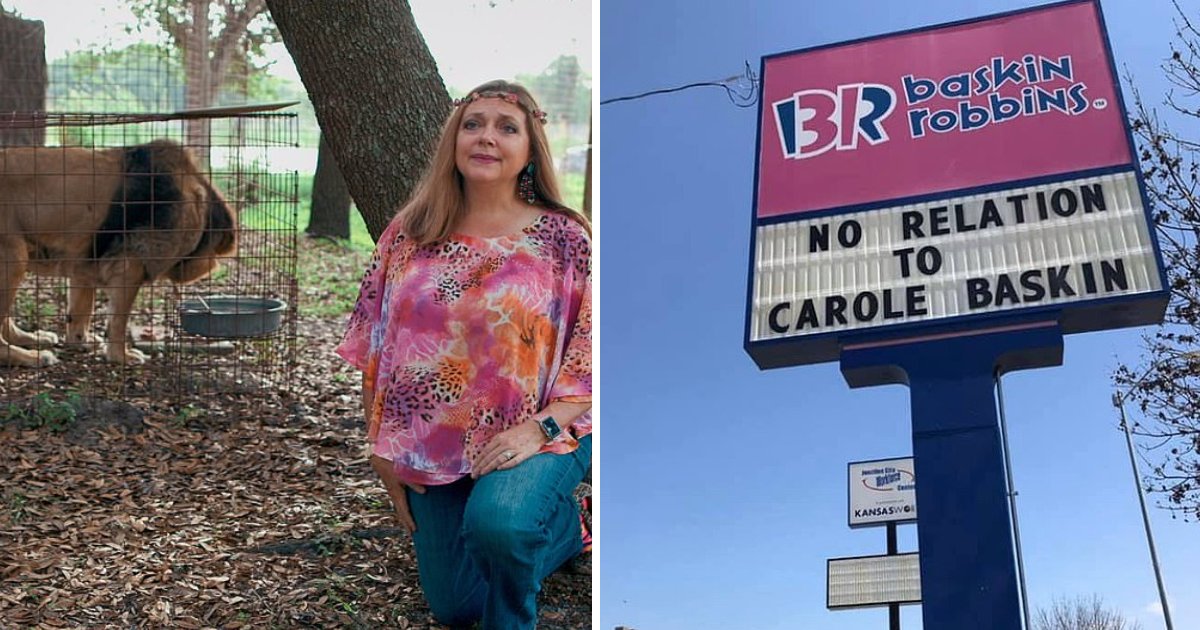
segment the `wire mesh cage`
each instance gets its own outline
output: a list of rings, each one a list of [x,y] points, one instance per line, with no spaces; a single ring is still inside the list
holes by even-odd
[[[0,416],[8,406],[75,396],[182,403],[216,392],[287,391],[296,352],[297,173],[288,154],[298,147],[297,115],[244,106],[262,72],[250,72],[248,39],[196,37],[187,47],[148,39],[120,45],[114,32],[111,45],[69,52],[48,61],[44,23],[0,10]]]
[[[288,113],[250,113],[240,110],[200,116],[140,114],[8,114],[0,126],[44,128],[45,145],[0,148],[0,316],[8,315],[0,342],[0,404],[18,404],[38,398],[73,395],[183,403],[211,393],[287,392],[296,353],[297,173],[278,167],[279,157],[297,146],[296,116]]]

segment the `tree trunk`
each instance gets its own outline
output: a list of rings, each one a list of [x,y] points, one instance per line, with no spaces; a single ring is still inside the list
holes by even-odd
[[[183,47],[185,58],[185,109],[202,109],[210,106],[210,88],[212,81],[209,62],[210,50],[210,35],[209,0],[190,0],[191,21],[187,34],[187,41]],[[185,124],[186,142],[204,166],[208,166],[211,120],[207,118],[186,120]]]
[[[584,173],[585,177],[584,187],[583,210],[584,215],[591,221],[592,220],[591,205],[592,162],[592,127],[590,119],[589,126],[588,143],[586,164]]]
[[[231,65],[247,65],[247,41],[249,24],[266,9],[264,0],[246,0],[240,4],[222,0],[181,0],[186,12],[177,14],[161,3],[154,10],[158,16],[157,21],[184,55],[185,88],[184,109],[201,109],[210,107],[217,103]],[[188,119],[185,123],[186,143],[203,163],[208,164],[212,124],[211,118]],[[224,10],[224,21],[214,23],[211,12],[215,6]],[[214,33],[214,28],[219,25],[221,31]]]
[[[242,82],[244,87],[248,80],[249,68],[248,29],[251,22],[260,14],[266,10],[265,0],[246,0],[240,7],[226,2],[224,22],[221,32],[211,39],[209,47],[211,54],[209,74],[210,79],[208,103],[217,103],[221,88],[225,85],[231,65],[240,65],[243,71]]]
[[[46,111],[47,65],[45,55],[45,29],[42,21],[28,21],[10,15],[0,14],[0,41],[6,42],[0,53],[0,113]],[[45,127],[35,128],[0,128],[0,146],[39,146],[45,143]]]
[[[408,199],[425,170],[440,129],[451,108],[450,99],[406,0],[343,0],[336,2],[313,2],[309,0],[270,0],[266,2],[314,105],[318,121],[373,239],[377,239],[400,205]]]
[[[305,231],[311,236],[329,236],[339,238],[350,238],[349,212],[352,201],[344,179],[323,133],[320,138],[317,164],[312,188],[311,209],[309,223]]]

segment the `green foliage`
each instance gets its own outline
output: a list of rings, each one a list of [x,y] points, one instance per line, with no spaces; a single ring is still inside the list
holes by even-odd
[[[27,513],[26,510],[28,499],[23,493],[15,491],[6,492],[4,502],[13,523],[19,523],[24,519]]]
[[[582,211],[585,185],[585,177],[583,173],[565,173],[560,175],[559,181],[560,187],[560,193],[562,194],[564,203],[571,208]]]
[[[371,237],[364,221],[356,206],[352,205],[350,211],[350,239],[346,241],[338,241],[342,246],[354,251],[370,253],[374,248],[374,242]],[[310,173],[301,173],[299,177],[298,190],[298,211],[297,224],[301,229],[309,223],[311,214],[312,190],[314,175]]]
[[[303,85],[296,81],[272,75],[265,70],[253,72],[248,76],[246,96],[242,100],[259,103],[299,102],[299,105],[283,111],[293,112],[297,114],[299,131],[298,136],[298,145],[306,147],[317,147],[319,143],[320,130],[312,104]],[[222,99],[219,103],[226,104]]]
[[[374,243],[359,212],[353,206],[350,211],[351,239],[341,240],[324,237],[315,239],[303,236],[297,263],[297,281],[301,292],[300,307],[303,314],[324,317],[344,316],[352,310],[363,270],[374,248]],[[308,226],[311,207],[312,174],[300,174],[299,181],[298,227]]]
[[[564,120],[570,124],[585,125],[590,121],[591,101],[591,83],[590,76],[580,65],[577,58],[573,56],[559,56],[540,75],[516,75],[515,80],[525,86],[534,94],[542,108],[547,112],[550,122]]]
[[[28,295],[18,295],[14,309],[14,313],[19,321],[32,322],[38,322],[54,318],[57,314],[57,310],[53,304],[46,300],[30,299]]]
[[[158,28],[167,36],[163,43],[182,48],[185,43],[183,39],[191,27],[191,7],[189,2],[169,2],[162,0],[123,0],[124,4],[137,21],[125,29],[129,32]],[[247,58],[233,60],[234,65],[243,65],[255,70],[254,64],[263,58],[265,45],[280,41],[280,35],[268,11],[263,6],[249,22],[243,35]],[[225,27],[227,17],[242,14],[247,8],[250,0],[223,0],[216,2],[209,0],[209,36],[217,40]]]
[[[327,578],[317,583],[324,587],[323,593],[328,606],[351,617],[356,618],[365,593],[361,586],[346,578],[336,573],[330,573]]]
[[[344,241],[322,238],[318,239],[307,239],[300,249],[297,270],[298,285],[301,293],[300,304],[302,314],[323,317],[340,317],[350,313],[357,298],[360,281],[370,255],[370,249],[356,249]]]
[[[115,112],[138,113],[173,111],[182,108],[184,89],[183,73],[179,63],[153,44],[137,43],[122,49],[105,51],[85,50],[71,53],[49,63],[48,109],[55,111],[84,112]],[[60,143],[89,144],[96,135],[105,131],[84,127],[63,128]],[[136,143],[140,138],[129,138],[127,142]]]
[[[188,403],[177,410],[175,414],[171,419],[172,425],[177,428],[185,426],[193,419],[201,415],[205,410],[192,403]]]
[[[176,111],[184,108],[186,77],[180,55],[172,49],[149,43],[136,43],[120,49],[89,49],[73,52],[48,64],[49,82],[48,95],[49,109],[56,111],[92,112],[153,113]],[[256,69],[246,74],[228,73],[222,90],[217,95],[216,104],[233,104],[247,102],[301,101],[304,105],[300,114],[315,128],[315,118],[302,85],[294,81],[274,76],[261,69]]]
[[[54,400],[48,392],[43,392],[36,395],[25,404],[9,403],[4,413],[4,419],[18,421],[25,429],[36,429],[45,428],[53,432],[62,432],[69,428],[77,418],[81,403],[81,396],[75,392],[68,392],[63,400]]]
[[[383,511],[391,509],[391,502],[383,492],[370,492],[359,490],[354,495],[355,499],[366,509],[372,511]]]
[[[329,317],[343,316],[351,310],[356,299],[362,272],[374,246],[361,215],[352,207],[350,215],[351,239],[309,238],[301,233],[295,271],[300,294],[299,306],[302,314]],[[225,191],[239,191],[229,195],[243,204],[240,209],[239,220],[243,228],[278,233],[282,228],[294,225],[300,230],[309,223],[313,174],[299,174],[296,180],[297,209],[295,217],[291,217],[291,206],[280,195],[292,196],[290,184],[285,194],[273,189],[281,187],[261,184],[270,174],[256,174],[245,170],[236,176],[226,172],[214,174],[214,181]],[[222,280],[228,272],[228,266],[222,266],[213,278],[214,282]],[[257,193],[240,191],[238,186],[258,189]],[[287,211],[286,222],[281,220],[280,213]],[[268,344],[260,352],[272,351]]]

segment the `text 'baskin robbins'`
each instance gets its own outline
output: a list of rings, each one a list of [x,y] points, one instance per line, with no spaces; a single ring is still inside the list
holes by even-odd
[[[907,134],[915,140],[952,132],[970,132],[1025,117],[1050,114],[1078,116],[1092,109],[1103,110],[1109,105],[1106,99],[1089,100],[1087,83],[1077,80],[1072,55],[1053,57],[1026,54],[1017,59],[998,56],[975,68],[937,77],[905,75],[898,82],[904,99]],[[784,158],[801,159],[813,157],[834,149],[842,151],[860,148],[860,139],[867,145],[878,145],[890,139],[884,124],[897,109],[896,91],[891,86],[871,83],[851,83],[838,86],[836,90],[804,89],[772,104]]]

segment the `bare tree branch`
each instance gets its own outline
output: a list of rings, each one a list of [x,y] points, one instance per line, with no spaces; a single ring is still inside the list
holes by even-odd
[[[1140,630],[1140,624],[1126,620],[1119,612],[1106,609],[1098,595],[1094,595],[1090,598],[1078,597],[1073,600],[1056,599],[1049,609],[1039,608],[1034,618],[1031,630]]]
[[[1132,126],[1166,270],[1170,299],[1164,325],[1143,339],[1144,354],[1138,366],[1120,366],[1113,375],[1114,384],[1133,405],[1139,416],[1131,430],[1140,437],[1157,443],[1140,447],[1144,459],[1153,459],[1143,484],[1163,497],[1161,506],[1190,520],[1200,520],[1200,414],[1200,160],[1200,139],[1174,132],[1166,121],[1184,121],[1180,128],[1192,129],[1200,116],[1200,31],[1176,3],[1176,39],[1171,46],[1171,55],[1162,64],[1163,74],[1174,88],[1162,97],[1165,119],[1133,88]],[[1133,79],[1126,73],[1126,82],[1133,86]]]

